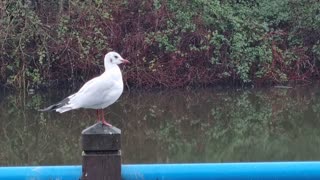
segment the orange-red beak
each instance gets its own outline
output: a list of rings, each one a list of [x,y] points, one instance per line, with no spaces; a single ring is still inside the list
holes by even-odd
[[[126,64],[130,64],[130,61],[129,61],[125,59],[121,60],[122,62],[122,63]]]

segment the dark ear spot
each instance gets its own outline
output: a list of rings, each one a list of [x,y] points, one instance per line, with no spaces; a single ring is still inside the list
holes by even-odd
[[[111,64],[113,61],[111,57],[110,60]]]

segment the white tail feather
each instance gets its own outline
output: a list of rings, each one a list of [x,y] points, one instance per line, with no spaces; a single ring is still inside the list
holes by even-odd
[[[61,107],[57,109],[56,108],[56,112],[63,113],[67,111],[73,110],[71,109],[73,108],[66,106],[62,106],[64,107]]]

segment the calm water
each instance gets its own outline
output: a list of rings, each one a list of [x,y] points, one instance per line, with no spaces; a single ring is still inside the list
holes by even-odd
[[[105,110],[106,116],[112,124],[122,129],[122,151],[124,163],[155,163],[194,162],[236,162],[247,161],[320,160],[320,93],[319,86],[285,89],[270,88],[261,90],[219,90],[215,89],[179,90],[156,92],[126,92],[118,102]],[[0,165],[46,165],[81,164],[80,135],[82,130],[95,123],[95,111],[89,110],[78,110],[62,114],[37,112],[37,109],[44,107],[60,100],[72,92],[54,89],[50,92],[30,95],[0,91]]]

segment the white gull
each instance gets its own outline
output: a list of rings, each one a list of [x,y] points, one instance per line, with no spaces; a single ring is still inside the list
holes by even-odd
[[[104,60],[105,72],[99,76],[94,78],[87,82],[81,87],[79,91],[69,96],[61,101],[39,111],[55,111],[61,113],[72,110],[81,108],[96,109],[97,111],[98,121],[101,121],[104,125],[111,126],[111,124],[107,123],[104,117],[103,109],[109,106],[115,102],[121,95],[123,91],[123,85],[122,74],[118,65],[122,63],[129,63],[129,61],[121,57],[118,53],[114,52],[110,52],[105,55]]]

